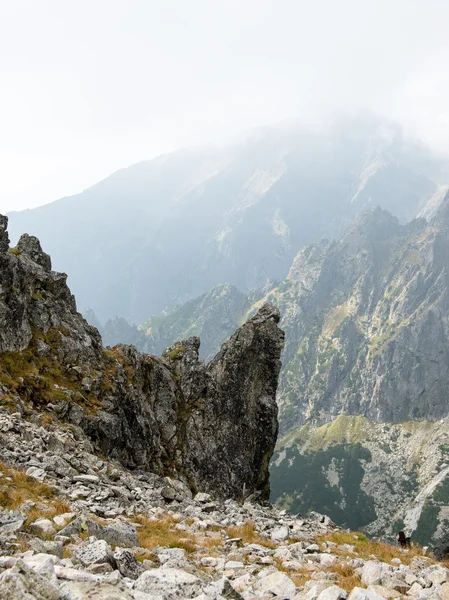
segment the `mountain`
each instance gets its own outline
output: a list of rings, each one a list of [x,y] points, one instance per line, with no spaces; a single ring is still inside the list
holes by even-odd
[[[284,335],[278,327],[279,311],[267,303],[225,342],[212,361],[206,364],[198,359],[199,338],[191,337],[166,349],[161,358],[137,353],[133,346],[117,346],[110,351],[103,348],[98,331],[87,323],[77,311],[74,297],[67,286],[65,274],[52,271],[50,257],[43,252],[38,238],[24,234],[14,248],[9,247],[6,217],[0,216],[0,361],[0,403],[2,407],[39,420],[44,413],[48,422],[74,425],[87,435],[97,452],[129,469],[135,469],[179,477],[191,490],[203,490],[223,498],[239,498],[256,492],[262,500],[269,495],[268,467],[278,433],[276,393]]]
[[[414,217],[448,177],[447,166],[422,145],[406,138],[396,124],[372,115],[365,115],[336,121],[324,132],[317,133],[298,128],[268,128],[252,135],[247,141],[220,149],[209,148],[177,152],[121,170],[80,194],[31,210],[10,214],[10,233],[14,241],[25,231],[38,237],[51,254],[56,268],[69,274],[71,286],[83,311],[92,308],[102,324],[118,315],[131,323],[141,323],[150,316],[169,310],[226,282],[244,293],[265,287],[268,280],[284,280],[295,255],[305,245],[340,235],[365,206],[378,204],[396,214],[402,222]]]
[[[221,306],[213,300],[220,288],[168,314],[159,317],[159,330],[170,332],[170,323],[177,323],[176,333],[182,335],[194,323],[196,334],[204,336],[210,355],[226,335],[224,331],[213,331],[210,341],[201,327],[201,319],[210,317],[220,324],[220,311],[224,302],[232,319],[232,327],[237,327],[269,300],[280,307],[286,337],[278,395],[281,435],[272,464],[272,499],[293,512],[314,509],[328,514],[338,523],[354,528],[363,527],[374,535],[390,535],[406,526],[423,544],[440,535],[449,511],[449,352],[449,194],[445,195],[429,222],[421,217],[403,225],[390,213],[377,207],[361,214],[338,241],[315,243],[300,251],[293,261],[286,279],[267,292],[248,297],[231,313],[232,295],[223,295]]]

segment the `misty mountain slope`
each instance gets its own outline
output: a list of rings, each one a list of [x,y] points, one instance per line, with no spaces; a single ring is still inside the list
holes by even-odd
[[[393,211],[402,221],[413,217],[434,193],[443,175],[444,165],[422,146],[404,138],[398,126],[372,116],[335,123],[325,135],[297,129],[267,129],[243,143],[218,150],[210,149],[178,152],[122,170],[82,193],[39,208],[9,215],[12,240],[24,231],[37,235],[51,252],[56,268],[68,272],[81,310],[93,308],[100,321],[119,316],[136,323],[206,292],[218,284],[229,283],[244,292],[264,286],[268,279],[284,279],[296,253],[306,244],[341,234],[362,208],[370,204],[378,204]]]
[[[372,534],[389,535],[405,527],[423,544],[442,535],[449,512],[449,290],[449,197],[447,193],[429,223],[420,218],[402,226],[388,211],[377,208],[364,212],[338,241],[325,241],[305,247],[295,258],[286,279],[267,292],[240,304],[233,314],[236,326],[268,300],[280,307],[286,338],[278,395],[281,435],[272,465],[272,500],[290,511],[303,513],[310,509],[325,512],[341,525],[357,528],[364,527]],[[216,290],[158,319],[160,330],[170,333],[169,322],[186,328],[177,334],[185,335],[192,323],[212,354],[222,335],[219,330],[213,331],[215,342],[201,326],[201,317],[211,315],[220,324],[220,311],[233,305],[225,295],[221,307],[214,301]]]

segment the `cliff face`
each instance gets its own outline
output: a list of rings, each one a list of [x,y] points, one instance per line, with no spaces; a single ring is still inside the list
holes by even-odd
[[[436,420],[449,415],[448,390],[449,356],[449,297],[448,293],[449,241],[448,220],[445,215],[448,199],[430,225],[420,218],[403,227],[388,213],[377,209],[361,217],[340,241],[310,247],[300,253],[294,262],[283,289],[274,290],[273,297],[279,296],[281,309],[285,315],[283,325],[289,334],[285,354],[280,396],[282,406],[284,431],[313,419],[323,423],[343,413],[364,416],[376,421],[398,422],[416,419]]]
[[[297,255],[286,279],[255,302],[249,298],[235,318],[238,325],[268,300],[280,307],[286,339],[278,391],[281,436],[272,465],[272,499],[285,508],[303,514],[310,509],[329,514],[337,523],[357,529],[361,527],[376,535],[392,535],[394,529],[407,529],[418,542],[428,543],[443,535],[449,515],[449,287],[449,196],[445,197],[428,221],[421,218],[403,226],[389,213],[378,208],[364,213],[340,240],[311,245]],[[200,312],[195,311],[189,316],[186,305],[177,310],[184,315],[184,323],[197,319]],[[205,305],[201,312],[206,315],[214,307]],[[160,318],[169,322],[173,313]]]
[[[7,218],[1,217],[0,232],[0,391],[3,404],[26,413],[37,410],[48,412],[48,417],[67,421],[87,432],[98,449],[107,457],[119,460],[123,465],[182,477],[194,488],[209,491],[223,497],[241,497],[244,486],[248,493],[259,491],[266,498],[268,494],[268,464],[275,445],[277,430],[276,386],[280,368],[280,355],[283,345],[283,333],[278,327],[279,311],[269,303],[234,334],[208,365],[198,359],[199,339],[194,337],[169,348],[161,358],[140,354],[131,346],[118,346],[110,350],[104,350],[99,333],[77,313],[75,301],[66,284],[66,275],[51,271],[50,258],[43,252],[37,239],[27,235],[22,236],[16,248],[10,248],[6,230]]]

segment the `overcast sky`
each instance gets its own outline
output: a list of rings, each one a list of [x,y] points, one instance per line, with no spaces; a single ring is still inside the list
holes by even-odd
[[[365,107],[402,121],[409,130],[440,150],[449,150],[449,1],[441,0],[0,0],[0,211],[34,206],[80,191],[119,168],[182,146],[226,139],[246,129],[287,119],[308,119],[337,108]]]

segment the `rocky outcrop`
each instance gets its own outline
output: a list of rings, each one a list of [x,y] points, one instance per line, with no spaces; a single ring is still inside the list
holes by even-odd
[[[96,455],[89,440],[81,432],[56,423],[42,427],[42,415],[34,422],[0,408],[0,439],[2,446],[0,481],[2,504],[0,512],[0,598],[10,600],[183,600],[187,598],[206,600],[249,600],[275,598],[289,600],[342,600],[347,597],[362,600],[385,600],[404,597],[414,600],[447,599],[449,584],[448,562],[440,564],[420,547],[405,549],[366,538],[363,534],[341,530],[325,515],[312,512],[306,519],[249,501],[215,500],[204,492],[193,496],[180,482],[146,473],[129,471]],[[19,498],[26,499],[17,510],[9,510]],[[169,498],[168,490],[175,490],[175,498]]]
[[[330,515],[339,524],[355,528],[363,527],[372,534],[394,536],[394,530],[402,526],[420,543],[434,543],[443,534],[449,514],[447,425],[449,414],[448,390],[449,386],[449,194],[435,210],[429,223],[421,217],[403,226],[388,212],[375,208],[361,215],[340,240],[311,245],[297,255],[285,280],[248,304],[239,318],[253,314],[264,301],[272,302],[280,307],[286,340],[278,392],[281,437],[272,467],[272,499],[293,512],[315,509]],[[188,315],[193,302],[178,308],[186,323],[196,319],[196,311]],[[201,311],[207,314],[211,308],[204,304]],[[160,318],[170,320],[172,313]]]
[[[75,301],[66,284],[66,275],[51,271],[50,258],[43,252],[37,239],[26,235],[22,236],[16,248],[9,249],[4,217],[1,234],[0,345],[0,384],[4,401],[16,411],[45,410],[55,417],[82,428],[104,456],[119,460],[124,466],[179,476],[193,489],[209,491],[219,496],[240,498],[245,493],[259,492],[264,499],[269,495],[268,466],[277,436],[277,411],[275,396],[284,336],[278,325],[279,311],[268,303],[234,334],[210,363],[206,364],[198,359],[199,338],[191,338],[168,349],[161,358],[139,354],[133,346],[119,346],[105,351],[97,330],[89,325],[76,310]]]

